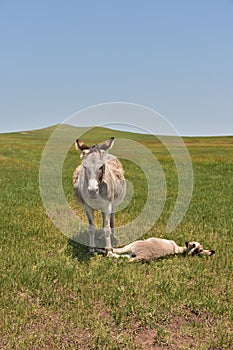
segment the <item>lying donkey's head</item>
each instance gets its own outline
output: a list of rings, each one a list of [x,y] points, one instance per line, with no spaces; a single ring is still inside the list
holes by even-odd
[[[87,182],[87,193],[90,198],[96,198],[99,193],[100,186],[102,182],[105,172],[105,168],[106,154],[109,149],[113,146],[114,140],[114,136],[100,146],[94,145],[89,147],[79,140],[76,140],[75,145],[77,149],[81,150],[81,158],[83,158],[82,166],[83,166],[85,174],[85,178]]]
[[[186,249],[187,254],[191,255],[200,254],[207,255],[209,256],[215,253],[215,251],[213,250],[207,250],[203,249],[203,247],[199,244],[201,243],[195,242],[185,242],[186,247],[187,251]]]

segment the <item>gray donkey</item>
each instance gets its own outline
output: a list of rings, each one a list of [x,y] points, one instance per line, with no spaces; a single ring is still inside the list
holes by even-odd
[[[94,211],[99,209],[102,213],[103,223],[103,228],[106,240],[106,249],[109,253],[112,249],[111,236],[114,237],[114,208],[122,202],[126,193],[126,183],[122,166],[118,159],[112,155],[108,154],[107,151],[112,148],[114,141],[114,136],[100,146],[96,145],[89,147],[79,140],[76,140],[75,145],[77,149],[81,150],[81,158],[83,158],[82,164],[77,167],[73,175],[73,183],[75,195],[77,198],[79,204],[85,209],[89,224],[90,253],[93,253],[95,249],[95,239],[94,239],[96,228],[94,222]]]

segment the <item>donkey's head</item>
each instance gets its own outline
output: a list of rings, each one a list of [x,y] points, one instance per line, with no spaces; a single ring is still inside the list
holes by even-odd
[[[192,255],[198,254],[207,255],[209,256],[215,253],[215,251],[213,250],[207,250],[203,249],[203,247],[199,244],[201,243],[195,242],[185,242],[186,247],[187,251],[186,249],[187,254]]]
[[[77,149],[81,150],[81,158],[84,158],[82,163],[84,170],[87,183],[87,191],[90,198],[96,198],[99,193],[100,186],[103,180],[105,172],[105,156],[108,150],[112,148],[114,141],[114,137],[112,137],[101,145],[102,146],[94,145],[89,147],[79,140],[76,140],[75,145]]]

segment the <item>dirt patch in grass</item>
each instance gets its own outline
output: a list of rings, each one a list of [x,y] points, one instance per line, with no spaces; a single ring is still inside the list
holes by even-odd
[[[229,324],[225,323],[221,320],[214,319],[209,313],[198,313],[197,311],[184,307],[181,311],[179,315],[171,316],[170,321],[164,324],[159,325],[152,329],[145,328],[137,331],[134,340],[135,347],[139,349],[148,350],[158,350],[162,349],[173,350],[196,349],[216,350],[221,349],[226,349],[230,348],[232,329]],[[219,327],[226,327],[225,339],[218,337]]]
[[[136,336],[135,337],[135,346],[140,349],[149,349],[147,350],[158,349],[158,350],[163,349],[159,346],[157,346],[155,345],[155,341],[157,334],[157,330],[153,329],[149,329],[145,328],[137,332]]]

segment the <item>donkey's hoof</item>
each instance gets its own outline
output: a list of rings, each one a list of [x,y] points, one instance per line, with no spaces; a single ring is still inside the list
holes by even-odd
[[[102,255],[106,255],[106,253],[105,249],[101,248],[97,248],[96,251],[97,253]]]
[[[113,254],[113,248],[105,248],[105,252],[106,256],[110,256],[110,258]]]
[[[94,256],[95,250],[95,248],[90,248],[89,250],[89,254],[92,256]]]
[[[113,252],[113,250],[109,250],[107,254],[107,257],[114,258],[118,258],[121,256]]]

